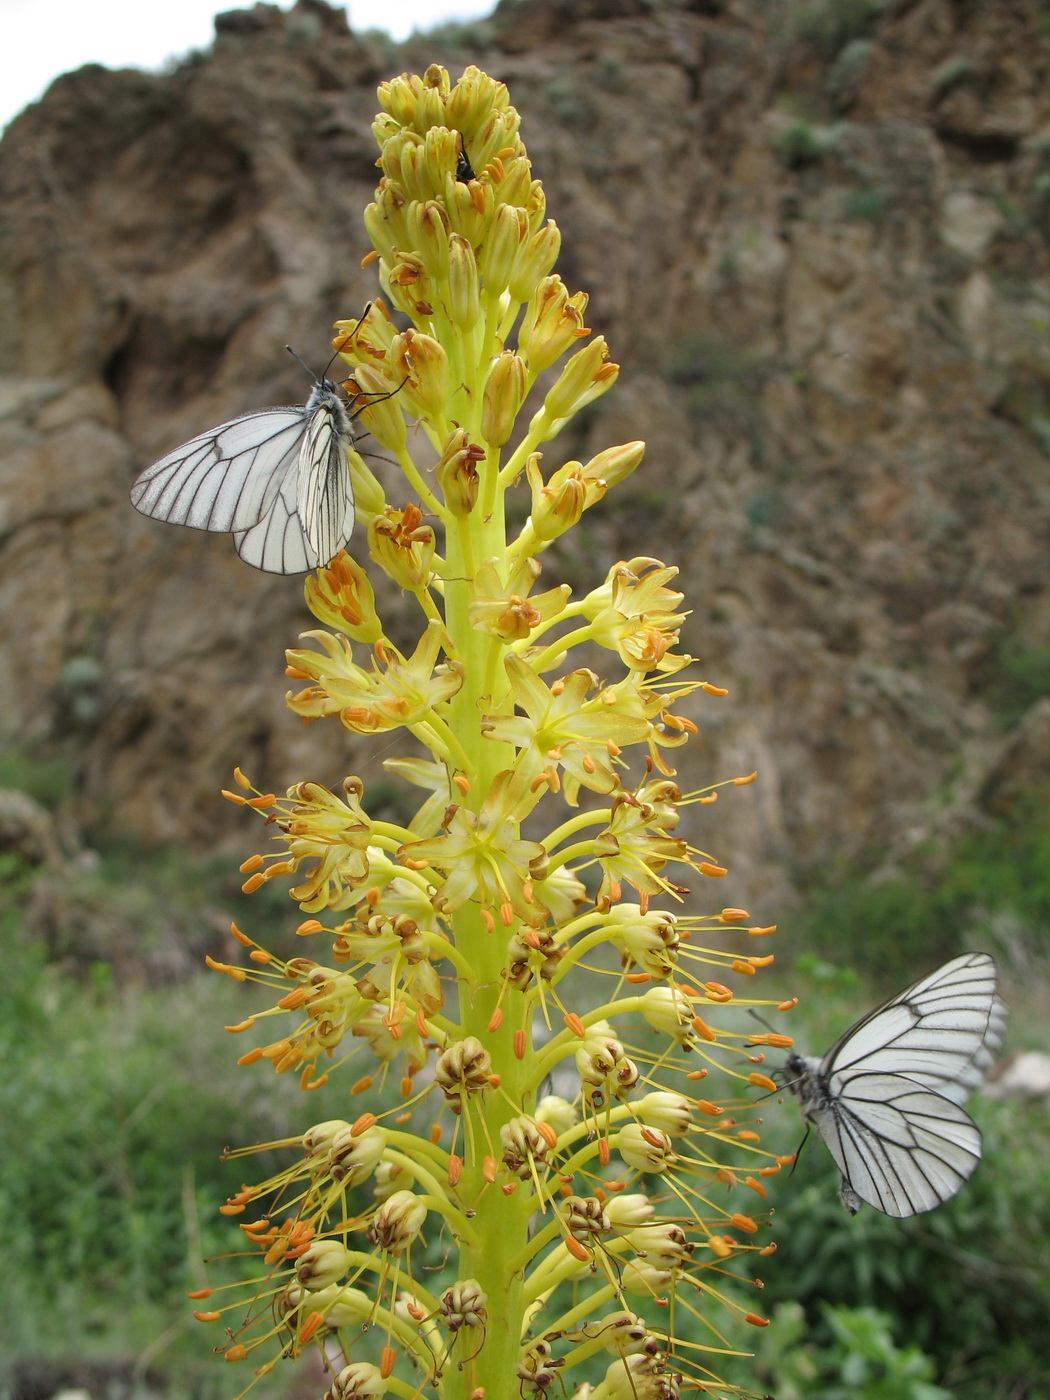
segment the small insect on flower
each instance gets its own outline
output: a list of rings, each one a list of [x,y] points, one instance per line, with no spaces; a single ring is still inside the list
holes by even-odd
[[[821,1060],[791,1052],[777,1078],[799,1102],[804,1118],[819,1132],[843,1175],[840,1190],[843,1207],[852,1215],[864,1200],[890,1216],[902,1218],[927,1211],[953,1197],[977,1166],[983,1149],[980,1132],[961,1105],[983,1081],[999,1048],[1005,1027],[1006,1007],[997,992],[995,963],[986,953],[960,955],[878,1007],[849,1029]]]
[[[316,381],[305,405],[272,408],[245,414],[195,437],[145,469],[134,482],[130,493],[132,505],[149,518],[209,531],[232,533],[239,557],[260,570],[278,574],[295,574],[328,564],[349,541],[355,522],[354,496],[347,454],[354,444],[353,420],[331,380],[323,377]]]

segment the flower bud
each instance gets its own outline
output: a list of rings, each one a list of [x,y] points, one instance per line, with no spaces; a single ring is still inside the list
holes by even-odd
[[[637,1354],[615,1362],[608,1368],[603,1385],[609,1400],[676,1400],[680,1393],[681,1376],[668,1371],[662,1355]]]
[[[495,448],[501,446],[509,439],[527,391],[527,371],[524,361],[512,351],[504,351],[492,364],[483,390],[481,431],[486,442]]]
[[[655,1210],[648,1197],[643,1193],[621,1193],[610,1198],[606,1205],[606,1213],[613,1227],[620,1231],[626,1231],[646,1223],[654,1218]]]
[[[398,1182],[404,1175],[405,1169],[396,1163],[382,1160],[377,1165],[374,1172],[373,1194],[378,1202],[386,1201],[399,1187]]]
[[[677,1161],[668,1135],[658,1130],[635,1123],[630,1123],[613,1136],[612,1145],[628,1165],[639,1171],[657,1173],[665,1171]]]
[[[579,1117],[578,1110],[566,1100],[556,1095],[548,1095],[540,1100],[535,1113],[536,1121],[548,1124],[559,1137],[575,1125]]]
[[[321,1239],[313,1242],[295,1263],[295,1277],[304,1288],[311,1292],[317,1291],[337,1282],[349,1270],[351,1263],[351,1254],[343,1244],[334,1239]]]
[[[384,489],[358,452],[353,449],[348,449],[348,458],[353,489],[355,514],[358,524],[367,526],[376,515],[381,514],[386,507],[386,501]],[[357,390],[352,381],[348,381],[352,390]]]
[[[608,448],[591,458],[583,468],[581,474],[588,483],[603,482],[606,488],[616,486],[630,476],[640,463],[644,454],[646,444],[642,441],[634,441],[629,443]]]
[[[464,517],[474,509],[478,497],[479,483],[477,463],[485,460],[485,450],[481,446],[470,442],[466,430],[458,428],[451,432],[445,442],[441,458],[437,464],[436,477],[447,507],[456,517]]]
[[[525,302],[530,298],[540,282],[549,274],[557,259],[561,244],[561,234],[555,222],[550,220],[529,237],[519,253],[509,284],[512,301]]]
[[[369,1234],[370,1241],[382,1250],[391,1253],[401,1253],[415,1240],[426,1218],[428,1211],[425,1202],[414,1192],[400,1189],[379,1206],[373,1218]]]
[[[529,236],[529,222],[526,210],[502,203],[496,210],[487,236],[477,252],[479,270],[487,293],[495,299],[510,285],[519,253]],[[533,288],[530,284],[526,296],[531,295]]]
[[[668,1091],[655,1091],[647,1094],[634,1104],[637,1115],[646,1126],[655,1128],[672,1137],[686,1134],[692,1125],[690,1102],[682,1095]]]
[[[323,1400],[369,1400],[369,1397],[378,1397],[387,1394],[388,1385],[379,1368],[370,1363],[362,1361],[351,1363],[339,1372]]]
[[[410,328],[393,339],[390,353],[391,371],[399,383],[404,380],[403,393],[414,411],[438,420],[443,419],[446,411],[449,381],[449,365],[445,351],[438,341],[422,332]]]
[[[569,418],[610,388],[618,376],[619,366],[608,360],[608,350],[604,337],[599,336],[590,344],[571,357],[545,398],[542,415],[553,424]]]
[[[384,633],[375,610],[374,593],[366,574],[345,551],[341,551],[329,565],[306,577],[304,588],[307,606],[317,619],[354,640],[368,644],[376,642]]]
[[[582,322],[588,299],[585,293],[577,293],[571,299],[561,278],[553,274],[540,282],[530,298],[518,337],[518,350],[525,358],[533,374],[549,366],[578,339],[588,333]]]
[[[375,202],[366,207],[364,221],[370,240],[382,259],[390,265],[395,261],[398,249],[408,246],[409,236],[407,221],[405,215],[407,202],[403,191],[395,183],[383,182],[377,191]]]
[[[580,1330],[586,1338],[600,1339],[606,1351],[622,1356],[640,1351],[649,1336],[647,1324],[637,1315],[628,1311],[619,1311],[584,1324]]]
[[[478,319],[480,311],[478,272],[472,245],[459,234],[451,234],[449,238],[448,307],[450,318],[457,332],[464,333],[472,330]]]
[[[586,502],[586,488],[580,479],[571,475],[564,478],[556,485],[544,483],[538,467],[539,453],[530,455],[526,470],[532,491],[532,507],[530,521],[533,533],[541,541],[548,542],[556,538],[576,524],[582,515]]]
[[[675,1272],[671,1269],[661,1268],[642,1259],[631,1259],[624,1265],[621,1276],[621,1283],[626,1292],[651,1299],[658,1294],[665,1292],[673,1286]]]
[[[693,1014],[690,999],[677,989],[661,987],[648,990],[641,999],[641,1010],[646,1021],[656,1029],[672,1036],[684,1045],[692,1040],[691,1022]]]
[[[447,279],[449,263],[449,221],[441,204],[431,199],[424,203],[416,202],[408,205],[407,218],[411,250],[417,251],[432,282],[439,283]]]
[[[393,390],[377,369],[369,365],[360,365],[352,378],[343,384],[351,398],[351,408],[367,430],[383,446],[396,453],[404,450],[407,440],[407,431],[403,412],[397,401],[396,385]]]

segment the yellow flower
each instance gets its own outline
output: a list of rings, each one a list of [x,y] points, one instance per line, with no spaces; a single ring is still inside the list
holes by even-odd
[[[520,781],[531,784],[540,774],[565,770],[565,802],[575,807],[580,787],[607,793],[619,784],[614,770],[621,745],[646,742],[651,725],[638,712],[629,693],[610,686],[588,700],[588,693],[599,684],[593,672],[579,670],[549,687],[522,659],[510,655],[505,663],[515,704],[524,714],[483,717],[483,732],[492,739],[510,743],[521,751],[516,763]]]
[[[683,601],[683,594],[663,586],[678,574],[678,569],[665,567],[656,559],[636,558],[613,566],[601,588],[593,591],[582,601],[581,612],[592,621],[591,635],[601,645],[617,651],[626,666],[633,670],[673,672],[688,664],[692,658],[668,656],[668,651],[678,640],[680,625],[689,614],[675,611]]]
[[[290,789],[288,797],[295,800],[288,815],[278,817],[277,825],[286,837],[289,852],[296,870],[305,861],[313,859],[316,863],[306,871],[301,882],[289,891],[305,912],[315,912],[324,908],[343,909],[355,901],[355,892],[368,877],[369,865],[367,850],[371,832],[370,821],[360,805],[361,788],[354,780],[348,780],[345,802],[318,783],[303,782]]]
[[[542,860],[545,854],[542,844],[518,838],[515,833],[520,817],[520,796],[515,784],[515,775],[510,769],[497,775],[477,815],[461,805],[450,809],[445,822],[445,835],[406,844],[398,850],[399,858],[418,862],[423,861],[448,874],[434,897],[435,908],[449,914],[470,899],[477,898],[484,910],[497,905],[503,922],[509,926],[513,914],[530,923],[540,922],[547,912],[539,907],[531,885],[530,863]]]
[[[461,688],[463,667],[452,658],[437,666],[439,654],[448,641],[441,623],[430,622],[411,658],[405,659],[393,646],[377,642],[370,672],[353,664],[349,644],[319,630],[302,634],[316,641],[323,651],[290,650],[287,654],[291,674],[316,680],[314,686],[288,698],[289,707],[308,719],[336,713],[345,729],[363,734],[417,724]]]

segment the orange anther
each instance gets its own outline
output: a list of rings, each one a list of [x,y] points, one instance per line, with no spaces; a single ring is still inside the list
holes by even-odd
[[[700,861],[696,868],[703,874],[713,878],[720,878],[724,876],[728,873],[728,868],[706,861]]]
[[[763,1184],[754,1177],[749,1175],[745,1179],[745,1185],[754,1191],[762,1197],[766,1199],[767,1191]]]
[[[798,1003],[798,997],[794,997],[783,1002],[779,1003],[777,1009],[781,1011],[786,1011],[794,1008]]]
[[[483,1159],[482,1171],[483,1179],[491,1184],[495,1182],[497,1170],[497,1162],[494,1156],[489,1155],[485,1155]]]
[[[709,1116],[720,1117],[724,1110],[706,1099],[699,1099],[696,1103],[697,1110]]]
[[[450,1154],[449,1159],[447,1177],[449,1185],[455,1187],[458,1183],[462,1173],[463,1163],[463,1159],[456,1154]]]
[[[244,1359],[247,1354],[247,1349],[245,1345],[240,1342],[229,1347],[224,1354],[224,1360],[228,1362],[235,1362]]]
[[[750,960],[738,959],[734,959],[731,963],[731,969],[738,974],[750,976],[754,976],[756,972],[756,967]]]
[[[211,1296],[212,1291],[209,1287],[196,1290],[186,1291],[185,1296],[192,1300],[200,1300]]]
[[[257,1047],[238,1058],[237,1063],[240,1065],[245,1066],[253,1064],[262,1058],[263,1052],[261,1047]]]
[[[387,1379],[391,1374],[394,1368],[397,1354],[395,1349],[388,1345],[383,1347],[381,1354],[381,1361],[380,1370],[382,1379]]]
[[[775,1092],[778,1086],[775,1081],[768,1076],[757,1072],[752,1072],[748,1077],[748,1082],[753,1085]]]
[[[752,1218],[740,1213],[734,1213],[730,1218],[730,1224],[735,1228],[749,1234],[757,1233],[758,1225]]]
[[[221,1316],[221,1311],[203,1311],[193,1310],[192,1314],[197,1321],[204,1322],[210,1322],[218,1320]]]
[[[221,795],[227,800],[237,805],[247,805],[247,800],[238,794],[225,789],[221,789]]]
[[[549,1148],[556,1148],[559,1137],[551,1124],[546,1122],[540,1122],[536,1125],[538,1131],[547,1143]]]
[[[697,1016],[692,1018],[691,1025],[694,1031],[704,1039],[709,1042],[714,1042],[717,1038],[716,1034],[704,1021],[701,1017]]]
[[[748,914],[746,910],[733,907],[727,907],[722,910],[720,916],[720,921],[724,924],[740,923],[747,918]]]
[[[230,932],[234,939],[244,946],[248,947],[252,947],[252,940],[239,929],[235,922],[231,922],[230,928]]]
[[[741,786],[750,784],[757,778],[757,770],[748,775],[741,777],[737,777],[732,780],[734,785]]]
[[[581,1018],[575,1013],[566,1013],[564,1017],[564,1021],[567,1028],[580,1038],[584,1038],[586,1034],[586,1028]]]
[[[497,1007],[493,1012],[487,1024],[487,1031],[493,1033],[499,1029],[503,1019],[503,1013],[501,1008]]]
[[[232,1033],[238,1033],[250,1028],[255,1024],[255,1017],[250,1017],[237,1024],[225,1026],[226,1031]]]
[[[323,927],[322,923],[316,919],[308,919],[299,925],[296,929],[296,934],[300,936],[307,936],[322,931]]]
[[[350,1089],[350,1094],[355,1095],[364,1092],[372,1086],[375,1078],[371,1075],[365,1075],[356,1080]]]
[[[776,924],[768,926],[756,926],[749,928],[748,932],[753,936],[766,936],[775,932],[777,928]]]
[[[759,1176],[769,1176],[777,1174],[782,1170],[781,1166],[778,1164],[773,1164],[759,1169]]]
[[[736,1135],[740,1140],[749,1141],[760,1141],[761,1139],[758,1133],[750,1129],[739,1129]]]
[[[265,883],[266,877],[262,872],[257,872],[242,884],[242,892],[249,894],[260,888]]]
[[[587,1262],[590,1258],[590,1254],[583,1244],[570,1235],[565,1238],[564,1243],[566,1250],[578,1260],[582,1262]]]
[[[312,1311],[307,1317],[298,1335],[299,1343],[305,1343],[324,1325],[324,1315],[318,1311]]]
[[[637,972],[624,975],[624,981],[629,984],[641,984],[646,983],[651,980],[651,975],[647,972]]]
[[[526,1033],[524,1029],[519,1029],[514,1032],[513,1041],[513,1052],[516,1058],[520,1060],[524,1059],[526,1051]]]
[[[602,1167],[607,1166],[610,1159],[610,1147],[607,1139],[601,1138],[598,1144],[598,1155],[599,1161]]]
[[[357,1138],[377,1123],[376,1115],[370,1112],[365,1112],[359,1116],[351,1126],[351,1136]]]

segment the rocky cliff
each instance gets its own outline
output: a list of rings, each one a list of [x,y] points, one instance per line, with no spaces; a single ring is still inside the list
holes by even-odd
[[[333,319],[355,313],[375,290],[360,215],[374,184],[375,82],[403,68],[477,62],[509,84],[530,153],[564,237],[562,277],[591,294],[591,319],[624,367],[619,387],[547,464],[639,436],[650,442],[643,469],[589,517],[571,553],[549,565],[587,584],[616,559],[651,553],[679,564],[693,609],[686,641],[730,697],[693,708],[703,735],[683,773],[683,787],[758,767],[761,782],[697,813],[690,836],[733,867],[733,902],[781,893],[799,874],[833,861],[883,860],[1016,794],[1050,766],[1048,535],[1050,531],[1050,35],[1043,7],[1030,0],[503,0],[493,19],[391,50],[347,30],[343,11],[301,0],[289,14],[265,4],[219,17],[215,47],[163,76],[90,67],[64,77],[11,125],[0,148],[2,483],[0,487],[0,727],[5,744],[66,754],[77,770],[85,813],[153,839],[205,844],[236,826],[215,793],[237,761],[267,786],[358,771],[374,789],[383,771],[336,728],[303,726],[284,710],[283,649],[307,621],[298,581],[260,575],[239,563],[228,539],[145,522],[128,507],[127,488],[140,467],[182,440],[241,410],[304,399],[309,384],[282,345],[323,366]]]

